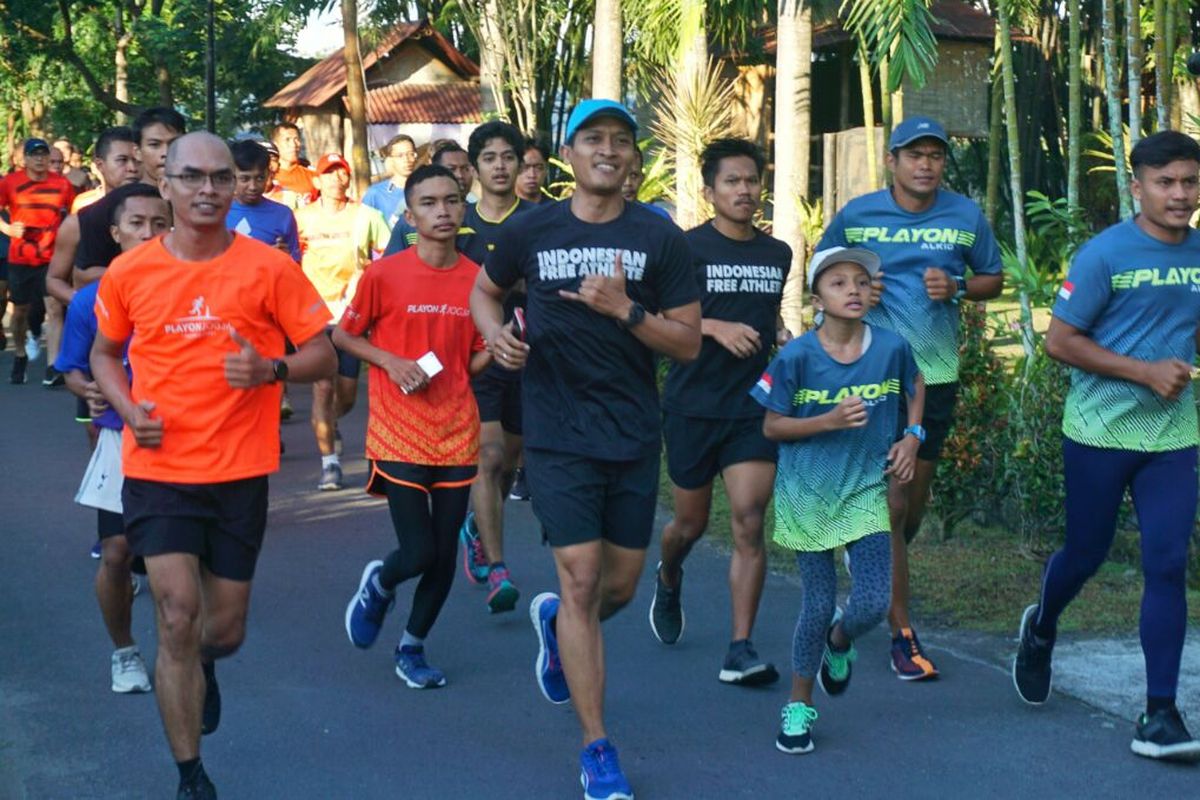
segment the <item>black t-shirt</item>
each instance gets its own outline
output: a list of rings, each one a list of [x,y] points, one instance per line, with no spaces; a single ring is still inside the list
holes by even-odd
[[[107,267],[121,252],[120,247],[113,238],[110,229],[110,218],[112,210],[123,195],[119,188],[111,191],[78,212],[79,232],[79,240],[74,259],[73,266],[77,269],[87,269],[93,267]]]
[[[519,198],[517,202],[507,214],[497,221],[489,221],[480,215],[476,203],[468,204],[456,241],[456,248],[473,261],[482,266],[487,256],[493,248],[502,228],[511,224],[526,212],[539,206]],[[515,307],[525,308],[525,293],[519,289],[511,292],[504,302],[505,320],[512,319]],[[490,377],[511,381],[520,380],[520,373],[508,370],[492,362],[485,371]]]
[[[723,235],[709,221],[685,233],[694,259],[697,279],[702,295],[702,314],[704,318],[745,323],[758,331],[762,345],[759,351],[745,359],[737,358],[712,337],[704,337],[699,357],[688,364],[672,363],[668,372],[663,399],[663,407],[670,412],[705,418],[732,419],[762,417],[763,409],[748,393],[765,370],[773,350],[783,286],[790,268],[793,253],[788,245],[760,231],[749,241],[734,240]]]
[[[612,461],[633,460],[658,453],[662,443],[654,353],[615,321],[558,294],[561,289],[576,291],[586,274],[611,274],[617,251],[622,251],[627,294],[650,314],[683,306],[700,299],[685,235],[673,223],[651,211],[627,203],[618,219],[594,225],[574,217],[568,200],[525,213],[518,223],[504,228],[484,266],[490,278],[500,287],[511,287],[522,279],[526,280],[530,354],[524,373],[523,394],[525,441],[528,446]]]

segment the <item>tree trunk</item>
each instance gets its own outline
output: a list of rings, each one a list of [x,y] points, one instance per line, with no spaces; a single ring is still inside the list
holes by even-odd
[[[123,8],[119,6],[115,11],[114,22],[114,31],[116,35],[114,59],[114,95],[119,102],[124,103],[129,103],[128,78],[128,48],[132,40],[132,32],[127,29],[125,25]],[[121,111],[117,111],[115,115],[115,124],[122,125],[127,124],[129,116]]]
[[[1143,66],[1143,46],[1140,27],[1140,0],[1125,0],[1126,10],[1126,34],[1128,97],[1130,140],[1130,146],[1135,146],[1142,136],[1141,115],[1142,100],[1141,95],[1141,74]]]
[[[1009,156],[1010,181],[1013,209],[1013,221],[1016,257],[1023,270],[1027,264],[1027,247],[1024,214],[1024,193],[1022,187],[1021,156],[1019,141],[1019,123],[1017,115],[1016,92],[1011,36],[1010,3],[1015,0],[1002,0],[998,3],[1000,56],[1004,94],[1004,104]],[[1032,312],[1028,293],[1023,290],[1019,294],[1022,348],[1029,361],[1034,354],[1034,338]]]
[[[773,191],[773,235],[792,247],[793,261],[783,292],[781,313],[785,326],[796,335],[803,330],[803,299],[804,275],[808,244],[802,239],[799,200],[808,198],[811,116],[812,13],[810,3],[803,0],[780,0],[778,7],[775,101],[775,169]]]
[[[998,71],[991,87],[991,103],[989,123],[989,133],[987,145],[988,159],[985,202],[985,216],[991,226],[995,227],[999,208],[1002,172],[1001,157],[1002,141],[1004,129],[1004,98],[1002,76]],[[999,47],[996,53],[999,58]]]
[[[1102,41],[1105,88],[1109,113],[1109,128],[1112,140],[1116,182],[1121,218],[1128,219],[1133,214],[1132,201],[1126,164],[1122,122],[1118,57],[1116,50],[1116,23],[1114,3],[1118,0],[1102,0],[1103,11],[1102,28]]]
[[[357,197],[361,199],[370,185],[370,163],[368,149],[366,94],[365,79],[359,49],[358,22],[358,0],[341,0],[342,23],[344,39],[343,59],[346,72],[347,97],[351,126],[352,144],[350,161],[353,171]]]
[[[161,106],[173,108],[175,104],[173,93],[173,83],[171,73],[164,59],[159,58],[157,62],[155,72],[158,90],[159,102]]]
[[[1167,52],[1167,25],[1165,0],[1153,0],[1153,12],[1154,34],[1153,50],[1154,56],[1156,131],[1166,130],[1169,123],[1169,99],[1171,80]]]
[[[682,0],[679,68],[677,74],[677,96],[682,97],[688,96],[705,68],[707,61],[707,43],[705,23],[705,0]],[[699,224],[702,206],[698,179],[699,169],[699,153],[695,148],[684,146],[675,153],[676,181],[676,223],[685,230]]]
[[[862,93],[862,101],[864,121],[866,150],[866,162],[867,166],[869,190],[873,191],[880,186],[879,166],[877,162],[876,136],[874,110],[874,94],[870,63],[865,43],[860,37],[858,42],[859,74]]]
[[[1164,89],[1164,103],[1169,127],[1177,128],[1173,121],[1176,115],[1174,72],[1173,67],[1178,41],[1178,19],[1177,14],[1178,0],[1164,0],[1164,25],[1165,37],[1164,46],[1166,55],[1165,66],[1166,85]]]
[[[1067,177],[1067,199],[1069,208],[1074,209],[1079,207],[1079,190],[1081,163],[1082,113],[1082,84],[1081,61],[1082,55],[1080,10],[1080,0],[1068,0],[1068,121],[1067,144],[1068,154]]]
[[[622,55],[623,37],[620,0],[596,0],[595,5],[593,48],[592,57],[592,97],[621,101]]]
[[[503,71],[506,44],[501,30],[498,4],[499,0],[485,0],[479,22],[480,76],[483,114],[485,118],[495,114],[504,117],[508,117],[508,106],[504,90]]]

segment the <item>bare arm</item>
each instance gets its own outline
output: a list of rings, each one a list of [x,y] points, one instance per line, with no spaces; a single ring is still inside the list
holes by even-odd
[[[371,344],[364,336],[350,334],[339,326],[333,330],[333,341],[334,345],[357,358],[384,370],[391,380],[406,394],[420,390],[428,384],[429,377],[414,360],[404,358]]]
[[[108,403],[118,414],[132,433],[138,446],[152,448],[160,446],[163,434],[163,420],[151,416],[155,406],[154,402],[147,399],[137,403],[133,402],[128,376],[123,365],[124,342],[115,341],[98,332],[91,351],[90,361],[93,377],[101,393]]]
[[[906,434],[891,446],[888,455],[889,465],[884,473],[894,476],[899,483],[906,483],[913,477],[918,452],[921,442],[913,435]],[[923,376],[918,375],[914,383],[914,392],[907,396],[907,429],[919,425],[923,418],[925,391]]]
[[[76,292],[72,284],[74,260],[80,240],[80,230],[78,216],[73,214],[67,217],[60,227],[55,242],[54,251],[47,272],[46,285],[47,293],[67,306]]]
[[[1003,274],[976,274],[966,280],[966,300],[975,301],[982,301],[998,297],[1003,287]],[[957,282],[947,273],[939,268],[931,267],[925,270],[924,281],[929,299],[936,301],[949,301],[954,299],[957,293]]]
[[[810,417],[790,417],[768,410],[764,418],[763,431],[765,437],[772,441],[782,442],[799,440],[825,433],[844,429],[864,427],[867,423],[867,410],[861,397],[853,396],[843,400],[826,413]]]
[[[485,270],[481,269],[470,295],[469,303],[473,320],[480,335],[484,338],[488,351],[501,366],[513,370],[523,367],[528,357],[530,346],[515,334],[512,324],[504,325],[503,303],[508,291],[494,283]]]
[[[327,336],[322,331],[296,347],[296,352],[281,359],[288,367],[288,382],[310,383],[332,376],[336,369],[336,354]],[[239,346],[239,352],[226,355],[225,368],[227,381],[235,388],[251,388],[275,381],[272,359],[266,358],[256,351],[252,344],[231,329],[230,335]]]
[[[1143,385],[1168,401],[1177,398],[1190,380],[1191,366],[1178,359],[1147,361],[1117,354],[1100,346],[1088,334],[1053,316],[1045,340],[1046,351],[1054,359],[1087,372]]]

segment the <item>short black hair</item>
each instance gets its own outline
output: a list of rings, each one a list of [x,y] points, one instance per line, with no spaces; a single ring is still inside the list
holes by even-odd
[[[270,155],[261,142],[254,140],[242,140],[232,143],[230,148],[236,169],[246,171],[257,169],[269,170]]]
[[[550,147],[546,140],[539,136],[532,136],[526,138],[525,142],[520,154],[523,158],[524,153],[532,149],[538,151],[544,160],[549,162],[551,155]]]
[[[407,142],[413,147],[415,152],[416,147],[415,140],[409,135],[401,133],[394,136],[385,144],[381,147],[379,152],[381,157],[385,158],[389,157],[393,146],[401,142]]]
[[[156,187],[139,181],[131,184],[123,185],[113,190],[110,194],[115,200],[110,208],[108,221],[110,226],[116,225],[122,214],[128,199],[136,197],[147,197],[163,199],[159,191]]]
[[[271,140],[274,141],[283,130],[291,130],[296,131],[298,135],[301,131],[296,124],[289,122],[281,122],[272,129]]]
[[[411,195],[417,185],[428,180],[439,177],[449,178],[459,190],[460,198],[462,194],[461,188],[456,177],[452,171],[439,164],[429,164],[417,168],[406,180],[404,190],[406,204],[411,205]]]
[[[431,165],[440,165],[440,159],[444,154],[458,152],[467,153],[455,140],[441,140],[434,146],[431,158]],[[468,153],[468,159],[470,158]]]
[[[93,159],[101,161],[106,159],[111,149],[112,144],[116,142],[124,142],[136,145],[140,142],[130,127],[126,126],[116,126],[105,129],[98,137],[93,148]]]
[[[472,166],[476,166],[480,154],[490,140],[498,138],[511,146],[518,161],[523,153],[525,138],[516,127],[508,123],[497,120],[493,120],[485,123],[476,128],[471,134],[468,141],[468,158]]]
[[[161,106],[144,109],[134,120],[131,126],[136,142],[140,145],[143,131],[150,126],[158,124],[182,134],[187,133],[186,120],[182,114],[173,108]]]
[[[1200,162],[1200,144],[1182,132],[1168,130],[1156,133],[1141,139],[1132,149],[1130,157],[1132,168],[1136,176],[1140,177],[1140,170],[1144,167],[1162,168],[1175,161],[1184,160]]]
[[[766,165],[766,160],[761,148],[757,144],[745,139],[734,137],[725,137],[713,141],[707,144],[701,154],[701,172],[703,184],[713,189],[722,159],[736,157],[747,157],[753,160],[758,174],[762,175]]]

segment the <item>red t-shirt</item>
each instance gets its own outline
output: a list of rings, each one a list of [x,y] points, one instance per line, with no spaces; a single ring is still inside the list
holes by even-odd
[[[485,348],[470,316],[469,296],[480,268],[462,255],[453,267],[440,270],[420,260],[414,247],[369,264],[359,283],[356,292],[339,325],[350,335],[366,335],[371,345],[413,361],[432,351],[444,367],[422,390],[405,395],[380,367],[370,366],[366,455],[368,459],[436,466],[460,466],[477,464],[480,423],[468,370],[471,355]]]
[[[178,260],[157,238],[115,258],[100,282],[96,304],[98,331],[116,342],[131,339],[127,356],[133,373],[132,396],[135,402],[148,400],[157,404],[151,415],[164,421],[162,444],[157,448],[139,448],[128,426],[122,443],[124,475],[138,479],[195,484],[217,483],[268,474],[278,469],[280,384],[272,383],[249,389],[231,388],[224,375],[225,356],[239,349],[228,332],[233,328],[267,358],[283,357],[285,337],[300,345],[323,331],[330,317],[322,300],[288,254],[237,233],[230,247],[216,259],[200,262]]]
[[[18,170],[0,179],[0,208],[8,208],[11,223],[22,223],[26,226],[23,237],[11,237],[8,256],[8,263],[34,267],[47,265],[51,259],[58,229],[70,210],[76,194],[74,187],[61,174],[49,173],[43,181],[33,181],[24,170]]]

